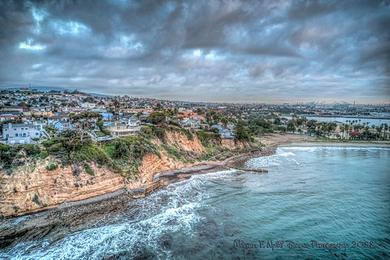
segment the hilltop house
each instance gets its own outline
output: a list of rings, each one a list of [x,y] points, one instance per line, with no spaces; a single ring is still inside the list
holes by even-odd
[[[193,129],[197,129],[200,128],[201,124],[201,121],[196,119],[189,118],[185,118],[180,121],[180,125],[183,127],[188,127]]]
[[[48,135],[44,129],[43,130],[42,124],[13,124],[9,123],[9,124],[3,126],[2,136],[4,141],[8,144],[28,144],[33,143],[35,139],[39,139],[43,137],[48,137]]]
[[[229,127],[225,127],[221,124],[211,125],[211,129],[217,129],[222,139],[233,139],[234,137],[234,126],[229,125]]]
[[[112,126],[108,127],[108,129],[111,133],[111,135],[115,137],[126,136],[132,135],[136,133],[140,130],[140,122],[137,118],[133,117],[129,117],[128,119],[120,121],[121,122],[115,122]]]
[[[74,129],[74,126],[71,124],[69,116],[66,114],[61,113],[57,113],[56,115],[52,117],[47,120],[47,124],[53,127],[59,132],[66,131],[64,130]]]

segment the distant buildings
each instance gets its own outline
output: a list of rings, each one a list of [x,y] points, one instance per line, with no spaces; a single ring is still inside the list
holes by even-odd
[[[234,139],[234,126],[226,122],[250,121],[256,118],[262,119],[258,126],[261,133],[272,132],[302,134],[338,139],[373,139],[390,140],[389,122],[390,112],[390,105],[363,105],[337,104],[331,105],[314,103],[300,104],[229,104],[197,102],[172,101],[130,97],[126,96],[115,97],[90,95],[78,92],[60,91],[40,92],[23,89],[18,91],[0,90],[0,124],[2,128],[2,141],[9,144],[30,143],[47,135],[42,126],[46,127],[52,137],[60,134],[67,129],[87,132],[94,140],[101,141],[110,140],[118,137],[136,134],[140,129],[142,124],[150,124],[150,114],[157,111],[166,113],[165,123],[186,128],[192,132],[201,131],[212,131],[219,134],[224,139]],[[349,122],[331,122],[337,125],[331,126],[320,121],[306,120],[314,115],[325,116],[320,118],[339,117],[351,117],[356,119]],[[387,123],[375,126],[361,123],[359,117],[363,115],[380,118]]]

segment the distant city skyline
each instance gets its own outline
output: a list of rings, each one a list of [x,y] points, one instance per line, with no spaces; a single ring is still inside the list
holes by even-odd
[[[65,88],[101,94],[156,98],[172,100],[218,102],[251,103],[342,102],[374,104],[390,102],[390,1],[187,1],[149,1],[104,0],[96,1],[0,1],[0,89],[12,87],[42,86]]]

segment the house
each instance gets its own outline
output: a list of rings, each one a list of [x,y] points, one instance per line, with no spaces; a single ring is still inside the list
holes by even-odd
[[[223,126],[219,124],[211,126],[212,129],[217,129],[222,139],[233,139],[234,137],[234,130]]]
[[[101,115],[103,120],[105,121],[109,121],[113,119],[113,114],[108,112],[101,112],[100,115]]]
[[[74,129],[74,127],[70,121],[70,119],[68,115],[67,114],[57,113],[56,115],[52,117],[47,120],[47,124],[53,127],[59,132],[66,131],[64,130]]]
[[[0,113],[0,122],[3,122],[9,120],[14,120],[18,118],[19,116],[19,114],[11,112],[7,112],[3,113]]]
[[[3,125],[3,129],[2,134],[3,140],[8,144],[28,144],[33,143],[35,139],[39,139],[43,137],[48,137],[48,135],[44,129],[43,130],[42,124],[14,124],[8,123],[10,124]]]
[[[140,121],[135,117],[129,117],[127,120],[127,126],[132,127],[139,127],[140,125]]]
[[[131,117],[126,120],[124,120],[120,122],[115,122],[113,126],[108,127],[108,129],[111,133],[111,135],[115,137],[126,136],[132,135],[140,131],[140,122],[137,118],[133,117]]]
[[[130,127],[126,125],[119,124],[115,124],[117,125],[108,128],[108,129],[111,133],[111,135],[115,137],[126,136],[132,135],[136,133],[140,130],[140,127]]]
[[[60,120],[53,122],[52,125],[58,132],[64,132],[62,131],[73,129],[73,125],[68,121],[63,121]]]
[[[188,127],[194,129],[196,129],[200,128],[201,124],[201,121],[199,120],[189,118],[185,118],[180,121],[180,125],[183,127]]]

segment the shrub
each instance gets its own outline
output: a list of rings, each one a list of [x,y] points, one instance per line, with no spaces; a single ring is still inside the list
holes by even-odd
[[[187,137],[188,140],[193,140],[193,135],[190,130],[189,130],[185,128],[174,126],[170,126],[169,129],[170,130],[179,132],[183,134]]]
[[[138,168],[144,156],[149,153],[160,155],[156,147],[150,142],[142,136],[129,136],[129,137],[117,139],[109,144],[106,144],[104,150],[108,152],[113,160],[112,163],[112,167],[116,170],[120,171],[124,175],[129,178],[133,177],[138,172]]]
[[[58,168],[58,167],[57,163],[53,162],[49,162],[49,163],[46,167],[46,168],[48,171],[52,171]]]
[[[95,174],[94,170],[92,168],[89,164],[85,163],[84,165],[84,169],[87,174],[94,176]]]
[[[35,157],[39,155],[41,151],[38,145],[32,144],[26,144],[20,147],[20,148],[25,150],[27,156],[30,156]]]
[[[12,164],[13,159],[15,158],[18,152],[18,148],[3,144],[0,143],[0,160],[2,167],[6,168],[10,168]]]
[[[0,144],[0,166],[6,169],[9,169],[16,165],[13,160],[19,156],[24,156],[31,157],[35,159],[39,158],[41,151],[41,150],[38,145],[33,144],[21,145],[11,146],[4,144]],[[24,160],[18,160],[19,164],[17,165],[20,165],[24,164]]]
[[[149,138],[153,138],[153,137],[157,138],[163,142],[167,141],[166,140],[166,134],[165,129],[161,127],[151,126],[144,126],[141,128],[141,132],[144,137]]]
[[[116,140],[114,144],[113,152],[112,156],[117,159],[120,158],[129,158],[131,151],[130,153],[129,145],[127,142],[119,140]]]
[[[41,206],[42,204],[40,200],[38,195],[36,194],[35,193],[32,199],[33,202],[38,205]]]
[[[184,158],[183,154],[181,154],[179,150],[175,147],[168,145],[163,145],[163,147],[167,152],[169,154],[176,158],[176,159],[183,160]]]
[[[42,150],[39,155],[40,160],[41,159],[44,159],[48,157],[49,156],[48,151],[44,150]]]
[[[220,143],[221,142],[221,138],[220,138],[219,134],[212,132],[199,131],[195,133],[197,134],[197,135],[202,144],[203,145],[207,147],[207,146],[216,145]]]
[[[91,143],[91,144],[84,145],[79,149],[75,151],[73,151],[70,155],[70,162],[74,163],[75,162],[86,162],[84,161],[92,162],[96,162],[100,164],[104,164],[110,161],[107,155],[100,147],[95,144]]]
[[[153,129],[152,131],[151,127],[147,126],[142,126],[140,130],[141,134],[145,135],[147,137],[152,137],[153,133]]]

